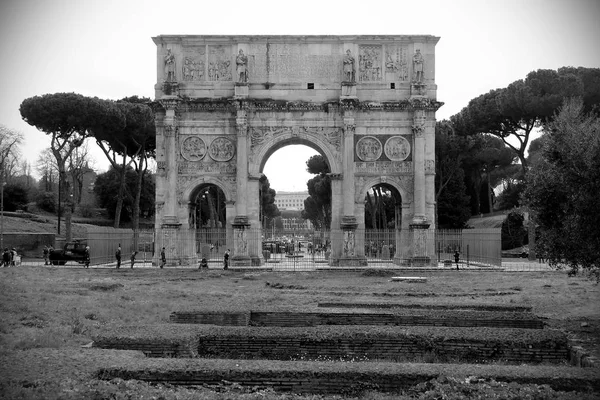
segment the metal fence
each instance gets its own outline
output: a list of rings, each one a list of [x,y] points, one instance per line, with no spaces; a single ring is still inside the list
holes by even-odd
[[[344,258],[349,241],[353,242],[353,256],[362,261],[353,266],[373,268],[398,268],[415,266],[414,260],[424,255],[421,266],[436,267],[455,267],[454,252],[459,251],[459,263],[461,268],[504,270],[509,271],[548,271],[553,269],[543,261],[531,262],[525,259],[502,259],[500,229],[435,230],[431,229],[418,232],[410,230],[356,230],[350,238],[346,232],[338,230],[324,231],[281,231],[249,229],[245,233],[247,252],[256,267],[277,270],[299,271],[329,268],[334,259]],[[134,231],[127,229],[97,227],[90,230],[85,239],[90,248],[92,266],[114,267],[116,263],[115,254],[117,247],[121,245],[123,266],[128,266],[131,254],[136,251],[135,261],[138,266],[151,266],[153,261],[155,266],[161,248],[165,246],[167,255],[167,266],[197,267],[200,259],[207,258],[209,268],[222,268],[224,255],[227,250],[234,256],[233,230],[221,228],[209,229],[147,230]],[[31,264],[43,263],[43,259],[27,260]]]
[[[483,267],[487,266],[498,267],[502,267],[501,242],[501,229],[497,228],[490,228],[486,229],[443,230],[436,230],[435,244],[436,254],[438,262],[455,262],[454,256],[457,250],[459,254],[459,260],[467,266],[479,266]]]

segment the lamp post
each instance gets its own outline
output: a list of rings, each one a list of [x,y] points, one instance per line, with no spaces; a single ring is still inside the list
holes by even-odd
[[[61,213],[61,180],[59,175],[58,190],[58,232],[57,230],[58,235],[60,235],[60,231]]]

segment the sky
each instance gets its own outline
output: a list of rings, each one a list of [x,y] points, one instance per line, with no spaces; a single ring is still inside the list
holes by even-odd
[[[537,69],[557,69],[564,66],[600,67],[600,0],[412,0],[380,0],[375,2],[306,0],[293,2],[263,0],[243,1],[167,0],[1,0],[0,5],[0,55],[0,124],[24,134],[25,142],[21,148],[23,156],[34,166],[40,152],[49,147],[49,137],[21,120],[19,105],[26,98],[47,93],[70,92],[107,99],[118,99],[133,95],[153,98],[156,79],[156,47],[150,38],[160,35],[237,35],[241,34],[280,35],[384,35],[427,34],[441,37],[436,47],[436,69],[437,99],[445,103],[435,115],[438,120],[448,118],[466,106],[471,99],[494,89],[503,87]],[[305,171],[305,162],[316,151],[302,146],[288,146],[274,153],[265,165],[264,172],[276,190],[306,190],[305,181],[311,177]],[[107,171],[108,163],[94,142],[89,142],[96,169]]]

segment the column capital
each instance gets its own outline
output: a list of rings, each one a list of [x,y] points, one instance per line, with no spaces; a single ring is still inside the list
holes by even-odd
[[[169,111],[170,110],[176,110],[180,104],[181,100],[178,96],[163,96],[163,97],[159,99],[159,102],[164,109]]]

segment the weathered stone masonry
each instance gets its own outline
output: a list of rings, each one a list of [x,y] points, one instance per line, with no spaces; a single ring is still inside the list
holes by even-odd
[[[373,185],[384,184],[399,197],[396,241],[397,263],[409,261],[417,265],[429,264],[434,248],[426,239],[427,232],[435,226],[434,165],[434,144],[435,112],[442,104],[436,100],[435,67],[435,47],[438,36],[159,36],[153,39],[157,46],[157,82],[155,86],[157,140],[157,162],[156,223],[161,244],[167,248],[167,262],[172,265],[197,263],[193,236],[192,199],[204,184],[214,184],[224,191],[227,201],[227,247],[233,249],[232,266],[259,265],[262,261],[260,241],[247,240],[248,229],[259,229],[259,179],[268,157],[279,148],[292,144],[303,144],[315,149],[325,157],[330,166],[332,182],[332,265],[367,265],[364,250],[364,201],[366,193]]]

